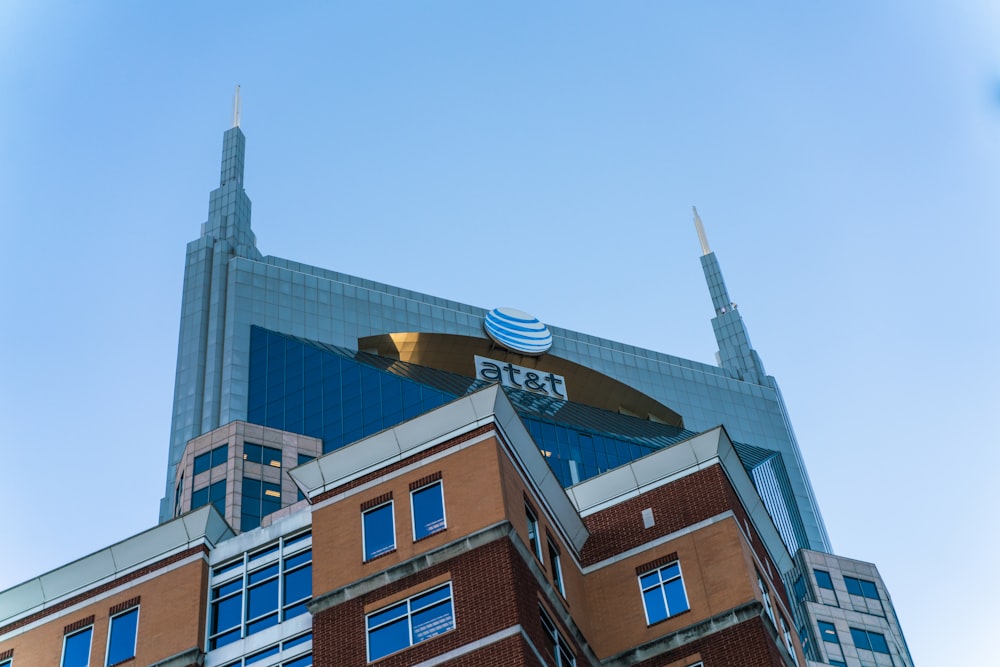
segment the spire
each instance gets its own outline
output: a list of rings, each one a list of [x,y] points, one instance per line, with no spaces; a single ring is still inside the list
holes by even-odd
[[[721,367],[733,373],[737,379],[763,384],[767,384],[767,376],[758,354],[751,346],[747,330],[735,303],[730,299],[715,252],[710,250],[701,220],[696,208],[692,207],[696,229],[698,233],[703,254],[700,258],[715,312],[712,323],[718,346],[718,362]]]
[[[233,122],[232,127],[236,128],[240,126],[240,114],[241,110],[240,93],[240,87],[238,83],[235,88],[233,107]]]
[[[702,222],[695,206],[692,206],[693,215],[697,233],[701,244],[703,255],[707,255],[711,253],[706,235],[703,226]]]
[[[241,103],[240,96],[240,86],[236,85],[233,101],[233,123],[231,128],[225,132],[222,159],[222,164],[220,178],[220,186],[224,186],[232,181],[242,188],[243,183],[245,148],[245,137],[240,128]]]

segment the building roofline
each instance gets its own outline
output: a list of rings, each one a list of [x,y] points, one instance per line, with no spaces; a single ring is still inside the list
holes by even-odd
[[[579,552],[589,534],[579,514],[499,384],[493,384],[378,433],[336,450],[291,470],[289,474],[304,494],[311,499],[440,444],[445,443],[485,425],[493,425],[514,462],[556,521],[567,542]]]
[[[58,603],[100,585],[111,582],[125,574],[200,545],[211,547],[235,535],[215,508],[209,505],[135,535],[15,586],[0,592],[0,627],[8,625],[21,617],[49,609]]]

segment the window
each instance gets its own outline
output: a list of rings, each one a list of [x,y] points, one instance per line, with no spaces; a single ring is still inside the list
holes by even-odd
[[[757,572],[757,576],[758,584],[762,597],[766,612],[772,623],[776,626],[775,618],[768,587],[761,576],[759,572]]]
[[[545,643],[544,648],[555,667],[575,667],[576,663],[575,656],[569,647],[563,636],[559,633],[554,624],[544,610],[540,607],[540,617],[542,626],[545,636]]]
[[[833,584],[830,575],[827,571],[819,570],[814,570],[814,572],[818,586],[825,589],[834,590]]]
[[[828,664],[834,667],[848,667],[847,663],[841,660],[830,658]]]
[[[565,597],[565,592],[563,579],[561,569],[561,557],[559,551],[551,539],[547,539],[547,543],[549,558],[552,570],[552,576],[553,584],[558,591]]]
[[[640,575],[639,579],[648,625],[652,625],[689,609],[679,564],[677,561],[653,571]]]
[[[4,660],[0,660],[0,667],[11,667],[12,663],[12,659],[2,659]]]
[[[853,577],[844,576],[844,579],[848,593],[853,595],[862,596],[871,599],[876,600],[880,599],[874,582],[866,580],[857,579]]]
[[[367,561],[395,550],[395,536],[393,506],[392,500],[372,509],[363,512],[363,538],[364,560]]]
[[[372,613],[366,616],[368,660],[372,661],[430,639],[455,627],[451,583],[447,584],[419,594],[384,609]]]
[[[220,514],[225,515],[225,506],[226,484],[226,480],[221,480],[203,488],[192,491],[192,498],[191,509],[193,510],[211,503],[218,510]]]
[[[445,529],[446,525],[443,501],[443,492],[441,480],[421,488],[411,491],[411,501],[413,524],[413,541],[419,540]]]
[[[227,663],[222,667],[241,667],[253,665],[264,661],[268,658],[282,653],[284,660],[279,663],[269,661],[268,667],[312,667],[313,663],[311,649],[312,633],[308,632],[272,645],[232,662]],[[310,646],[305,646],[308,642]]]
[[[789,627],[784,618],[785,617],[780,617],[780,622],[781,630],[786,648],[791,657],[794,664],[798,666],[798,661],[794,645]]]
[[[277,468],[281,468],[281,450],[248,442],[244,442],[244,461],[261,464]]]
[[[242,484],[242,496],[240,530],[245,532],[258,527],[265,516],[277,511],[281,508],[281,492],[280,485],[244,476]]]
[[[806,597],[806,589],[804,581],[800,575],[793,584],[793,588],[796,600],[801,601]]]
[[[61,667],[87,667],[89,663],[93,625],[64,637],[63,653]]]
[[[221,647],[306,612],[306,604],[311,597],[311,533],[303,533],[283,540],[255,552],[243,555],[242,559],[213,568],[212,574],[209,628],[210,650]]]
[[[857,648],[887,654],[891,653],[884,635],[876,632],[872,632],[851,627],[850,630],[853,642]]]
[[[228,457],[228,445],[224,444],[194,458],[194,474],[197,475],[214,467],[225,463]]]
[[[125,661],[135,657],[139,607],[133,608],[111,617],[110,624],[106,664],[109,667]]]
[[[839,645],[839,640],[836,631],[835,626],[831,623],[823,621],[817,621],[818,626],[821,639],[825,642],[837,644]]]
[[[532,508],[526,504],[525,509],[528,531],[529,544],[532,551],[540,562],[542,558],[538,519]]]

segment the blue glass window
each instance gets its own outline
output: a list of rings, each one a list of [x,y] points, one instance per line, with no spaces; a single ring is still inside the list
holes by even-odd
[[[531,506],[525,505],[525,509],[527,524],[529,544],[532,552],[540,561],[542,560],[541,543],[539,533],[539,526],[537,517]]]
[[[793,588],[796,599],[800,601],[806,597],[806,589],[805,584],[803,579],[800,575],[795,581],[793,585]]]
[[[213,570],[209,627],[210,649],[214,649],[278,624],[283,621],[306,612],[306,604],[311,598],[311,549],[305,541],[311,537],[310,533],[304,533],[247,555],[234,563],[222,565]],[[286,641],[286,649],[312,638],[311,634]],[[216,585],[219,579],[229,579]]]
[[[206,453],[196,456],[194,460],[194,474],[196,475],[226,462],[228,455],[228,445],[222,445]]]
[[[873,581],[862,580],[848,576],[843,577],[849,594],[866,597],[872,599],[878,600],[879,596],[875,585]]]
[[[552,580],[553,584],[560,594],[565,595],[564,585],[561,568],[561,556],[559,551],[551,540],[548,540],[547,543],[549,559],[552,570]]]
[[[106,663],[109,667],[135,657],[139,607],[135,607],[111,618],[109,636],[108,652]]]
[[[281,505],[281,492],[280,485],[244,476],[242,486],[242,501],[240,531],[246,532],[260,526],[262,518],[280,509]]]
[[[312,580],[311,567],[311,549],[288,557],[284,562],[283,620],[299,615],[307,611],[306,604],[311,596],[311,584]]]
[[[219,513],[225,515],[225,506],[226,484],[225,480],[221,480],[208,486],[192,491],[192,498],[191,509],[193,510],[211,503],[215,506]]]
[[[857,648],[886,654],[890,653],[885,636],[879,633],[867,631],[851,627],[850,630],[854,644]]]
[[[297,461],[298,465],[302,465],[314,459],[315,457],[308,455],[299,453],[297,457]],[[297,490],[297,501],[305,500],[305,496],[301,490]]]
[[[411,492],[411,502],[413,517],[414,540],[418,540],[445,529],[446,525],[444,509],[442,483],[439,481]]]
[[[420,594],[381,610],[369,614],[366,619],[368,652],[368,660],[372,661],[426,640],[455,628],[451,583]]]
[[[391,500],[387,503],[363,513],[363,527],[364,557],[366,561],[395,550],[395,535],[393,509],[393,504]]]
[[[821,639],[826,642],[830,643],[839,644],[839,639],[834,625],[831,623],[823,621],[817,621],[818,626]]]
[[[576,663],[575,657],[568,644],[544,610],[540,608],[540,617],[541,623],[544,633],[544,649],[553,664],[557,667],[575,667]]]
[[[680,568],[678,562],[674,562],[651,572],[638,576],[643,599],[648,625],[652,625],[689,609]]]
[[[833,583],[831,578],[829,572],[816,569],[814,572],[818,587],[834,591]]]
[[[88,667],[93,630],[93,626],[85,629],[66,636],[64,640],[63,654],[61,667]]]
[[[269,466],[279,468],[281,467],[281,450],[248,442],[244,442],[244,460],[249,462],[258,463]]]

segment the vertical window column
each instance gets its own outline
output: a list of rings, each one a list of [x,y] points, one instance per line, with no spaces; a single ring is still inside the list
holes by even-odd
[[[110,622],[106,666],[111,667],[135,657],[139,611],[139,606],[133,606],[136,602],[132,602],[122,606],[131,607],[120,613],[116,613],[117,608],[112,608]]]

